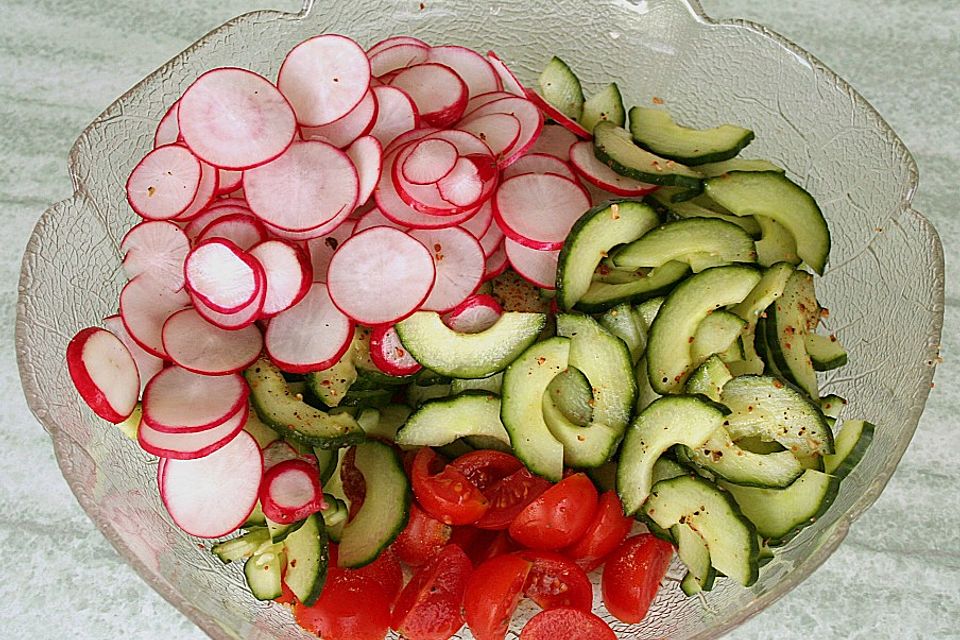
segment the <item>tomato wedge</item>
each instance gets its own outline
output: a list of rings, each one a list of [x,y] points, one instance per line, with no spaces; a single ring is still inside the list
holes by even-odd
[[[491,530],[479,529],[473,526],[455,527],[450,541],[463,549],[476,567],[492,558],[509,553],[518,549],[505,530]]]
[[[431,448],[425,447],[419,450],[413,462],[411,474],[411,482],[414,494],[423,510],[433,517],[447,524],[461,525],[474,523],[488,510],[489,502],[475,485],[458,469],[451,465],[443,466],[441,460]]]
[[[487,511],[475,524],[478,528],[487,529],[507,529],[516,516],[533,501],[551,487],[551,482],[530,473],[524,466],[516,471],[492,484],[485,490],[484,494],[490,505]]]
[[[520,640],[617,640],[616,633],[608,626],[606,622],[591,612],[572,608],[557,608],[541,612],[529,620],[520,634]]]
[[[459,469],[479,490],[484,491],[497,481],[517,471],[523,467],[522,462],[514,456],[503,452],[492,450],[476,450],[460,456],[451,462],[451,466]]]
[[[510,536],[520,544],[532,549],[556,550],[570,545],[582,536],[594,518],[598,499],[596,488],[584,473],[576,473],[565,478],[548,489],[524,508],[509,525]]]
[[[622,504],[616,492],[611,490],[606,492],[600,496],[595,517],[580,539],[572,545],[563,550],[564,555],[574,561],[588,573],[601,565],[609,554],[617,548],[630,532],[634,521],[624,515]]]
[[[532,563],[516,555],[510,554],[496,557],[480,565],[469,578],[464,596],[464,615],[467,624],[477,640],[503,640],[512,617],[517,607]]]
[[[355,465],[356,451],[355,447],[351,447],[344,455],[340,470],[341,480],[345,496],[349,503],[349,518],[352,519],[363,504],[365,498],[366,488],[365,480],[362,474]]]
[[[411,504],[409,519],[406,526],[393,543],[391,547],[399,560],[413,567],[421,566],[436,556],[445,545],[450,541],[452,533],[452,527],[430,516],[415,504]]]
[[[461,607],[468,579],[474,568],[465,553],[456,545],[448,545],[416,572],[401,593],[393,612],[391,626],[408,640],[446,640],[459,630],[464,622]]]
[[[627,538],[608,558],[604,568],[601,583],[603,600],[609,612],[621,621],[632,624],[640,622],[645,616],[660,587],[661,582],[669,567],[674,550],[672,545],[648,533]]]
[[[524,586],[524,595],[545,610],[563,607],[592,611],[593,593],[592,585],[584,570],[571,560],[558,553],[547,551],[522,551],[515,554],[531,563],[531,568]]]

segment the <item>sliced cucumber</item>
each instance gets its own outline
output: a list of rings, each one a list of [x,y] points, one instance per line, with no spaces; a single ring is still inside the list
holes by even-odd
[[[755,216],[754,218],[761,230],[761,238],[756,241],[757,261],[761,266],[770,266],[779,262],[785,262],[795,265],[800,265],[802,261],[799,255],[795,238],[789,230],[777,221],[765,216]]]
[[[538,313],[505,312],[494,325],[485,331],[469,334],[456,332],[447,327],[436,312],[420,311],[395,326],[403,344],[414,358],[425,367],[440,374],[457,378],[484,378],[504,369],[538,337],[545,324],[545,315]]]
[[[806,351],[805,335],[807,335],[806,318],[807,310],[817,304],[814,291],[813,276],[805,271],[795,271],[790,277],[785,285],[783,295],[768,307],[766,320],[767,346],[779,369],[786,378],[793,382],[814,399],[819,397],[818,382],[811,359]]]
[[[609,332],[622,340],[626,345],[630,354],[632,362],[636,363],[642,355],[646,345],[646,331],[633,308],[629,303],[622,303],[605,312],[599,319],[600,324]]]
[[[281,555],[282,545],[274,545],[247,559],[244,565],[244,574],[247,585],[254,597],[261,601],[270,601],[280,597],[282,590],[282,560]]]
[[[771,304],[781,297],[787,282],[795,270],[794,266],[788,263],[781,262],[773,265],[764,270],[761,279],[750,294],[739,304],[734,306],[731,311],[747,322],[741,333],[741,346],[744,356],[745,364],[736,371],[735,375],[752,374],[758,375],[764,372],[765,365],[758,354],[755,344],[757,323],[761,316]]]
[[[645,358],[641,358],[634,369],[634,377],[637,383],[637,401],[635,407],[635,413],[641,412],[653,402],[662,396],[652,389],[649,379],[648,368]]]
[[[828,258],[830,249],[830,234],[825,220],[814,198],[806,191],[778,172],[750,172],[734,171],[705,181],[704,187],[707,195],[730,212],[740,216],[766,216],[784,226],[795,238],[799,257],[817,273],[822,274]]]
[[[407,389],[407,401],[410,407],[414,409],[418,408],[428,401],[451,396],[451,384],[422,385],[416,384],[411,384]]]
[[[598,467],[590,468],[586,469],[586,473],[594,483],[600,493],[616,490],[616,485],[617,461],[609,461]]]
[[[709,550],[712,567],[745,587],[755,583],[758,577],[758,558],[759,546],[755,527],[742,513],[731,497],[706,480],[690,476],[683,476],[659,482],[653,486],[650,496],[644,505],[644,515],[662,528],[667,529],[682,523],[694,528],[704,540]]]
[[[563,471],[564,447],[549,430],[543,416],[543,398],[552,379],[569,366],[570,342],[568,338],[554,337],[532,345],[508,367],[504,375],[501,408],[501,420],[510,435],[511,444],[517,457],[534,473],[555,482],[561,479]]]
[[[652,477],[652,484],[655,485],[662,480],[665,480],[686,475],[690,475],[690,470],[682,464],[666,456],[662,456],[654,463]]]
[[[785,170],[772,162],[762,159],[733,158],[723,161],[698,165],[698,170],[707,177],[713,177],[734,171],[762,172],[767,171],[777,172],[783,174]]]
[[[814,333],[809,333],[804,336],[804,345],[807,353],[811,360],[813,367],[816,371],[827,371],[844,366],[847,362],[847,353],[835,335],[826,336]]]
[[[678,524],[671,527],[671,534],[677,542],[677,554],[688,570],[681,582],[681,588],[686,596],[692,596],[703,591],[711,591],[716,575],[716,570],[711,566],[710,554],[707,544],[700,534],[687,524]]]
[[[307,374],[305,380],[308,387],[313,394],[326,405],[330,407],[338,406],[346,393],[357,379],[357,371],[352,359],[352,353],[349,348],[342,357],[334,365],[327,369]]]
[[[761,230],[759,224],[751,217],[739,217],[731,214],[713,210],[699,203],[699,199],[676,201],[672,198],[677,194],[677,189],[662,188],[652,193],[649,197],[674,216],[681,219],[698,218],[719,219],[739,226],[753,238],[761,238]]]
[[[739,348],[738,343],[741,332],[746,323],[733,313],[726,311],[716,311],[706,316],[694,333],[694,340],[690,345],[691,359],[699,367],[706,359],[713,355],[729,353],[732,347]]]
[[[626,114],[621,93],[616,83],[611,83],[592,96],[584,102],[580,123],[586,130],[592,132],[598,122],[608,121],[622,128],[626,122]]]
[[[572,120],[579,120],[582,114],[584,105],[584,96],[580,81],[567,64],[558,57],[554,56],[548,63],[540,75],[538,81],[540,92],[544,99]]]
[[[325,494],[329,494],[336,499],[343,502],[348,512],[351,504],[345,493],[342,482],[341,469],[342,465],[347,449],[338,449],[336,453],[334,470],[322,487]],[[345,522],[327,527],[327,534],[330,540],[334,542],[340,541]]]
[[[485,436],[509,445],[510,439],[500,419],[501,402],[497,396],[480,392],[473,392],[450,398],[437,399],[427,402],[411,415],[396,435],[397,444],[408,446],[442,446],[450,443],[459,438],[470,436]]]
[[[488,377],[476,379],[467,379],[455,378],[450,381],[450,391],[453,396],[468,391],[483,391],[499,395],[501,391],[503,373],[500,372]]]
[[[557,407],[553,399],[545,395],[542,402],[544,420],[551,434],[563,447],[563,463],[569,467],[587,469],[602,465],[610,459],[621,439],[623,431],[600,422],[592,422],[587,426],[581,426],[569,420]]]
[[[263,357],[243,373],[251,390],[251,401],[260,419],[286,438],[291,438],[307,445],[322,448],[337,448],[361,441],[365,438],[363,431],[353,418],[347,414],[332,415],[308,405],[291,393],[279,369],[268,360]]]
[[[571,310],[590,289],[593,275],[601,261],[615,246],[635,240],[661,222],[655,211],[648,205],[633,201],[619,201],[598,205],[579,218],[573,226],[559,255],[557,271],[557,301],[561,308]]]
[[[794,455],[788,451],[765,454],[758,454],[742,448],[734,442],[725,428],[720,427],[700,447],[690,447],[686,453],[686,457],[699,467],[708,471],[715,476],[736,484],[746,486],[782,488],[788,486],[804,472],[804,468]]]
[[[249,529],[255,527],[266,527],[267,525],[266,519],[263,513],[261,505],[258,499],[253,511],[240,528]]]
[[[862,459],[873,438],[875,427],[872,423],[862,420],[844,420],[835,440],[835,454],[824,456],[824,470],[840,479],[845,478]]]
[[[349,510],[345,501],[338,498],[326,492],[324,496],[326,507],[319,512],[327,528],[339,526],[345,523],[349,515]]]
[[[589,313],[601,312],[623,302],[638,302],[667,293],[682,279],[689,273],[689,266],[680,262],[671,262],[651,270],[647,274],[635,276],[631,282],[613,284],[594,281],[576,305],[576,309]]]
[[[638,239],[617,250],[612,256],[614,267],[621,269],[635,269],[643,267],[658,267],[670,261],[680,261],[691,265],[696,273],[706,267],[738,262],[756,263],[756,251],[753,240],[740,226],[717,219],[703,218],[690,218],[669,222],[646,233]]]
[[[252,556],[263,547],[273,544],[266,528],[256,528],[238,537],[214,545],[211,550],[224,564],[246,559]]]
[[[723,386],[733,378],[726,364],[717,356],[709,356],[687,380],[685,390],[686,394],[703,394],[715,402],[720,402]]]
[[[689,165],[697,165],[723,161],[734,157],[753,140],[754,134],[751,130],[728,124],[709,129],[695,129],[678,125],[666,110],[641,107],[633,107],[629,113],[629,124],[630,132],[638,145],[659,156]]]
[[[366,486],[364,502],[352,520],[345,525],[340,539],[338,561],[340,567],[357,568],[373,562],[384,548],[388,546],[405,527],[408,519],[410,506],[410,486],[398,454],[388,445],[374,440],[356,446],[355,466],[363,476]]]
[[[282,580],[305,606],[312,606],[319,597],[325,583],[328,563],[328,550],[326,529],[323,518],[314,514],[307,517],[303,525],[298,530],[287,537],[283,544],[286,561],[286,570]]]
[[[262,421],[256,411],[251,406],[244,428],[257,442],[262,451],[272,443],[279,439],[279,434],[273,429]]]
[[[564,417],[568,421],[583,428],[592,421],[594,400],[591,385],[586,376],[577,368],[570,366],[554,378],[548,386],[544,401],[546,410],[548,400]]]
[[[839,417],[842,410],[847,403],[846,399],[836,394],[829,394],[818,399],[821,410],[826,417],[837,419]]]
[[[594,151],[597,158],[617,173],[649,184],[680,187],[688,191],[698,192],[702,187],[703,175],[687,166],[652,153],[635,144],[629,131],[610,122],[598,122],[594,129]]]
[[[627,515],[637,513],[651,492],[654,465],[664,452],[678,443],[697,448],[724,422],[724,412],[721,407],[699,396],[676,395],[660,398],[644,409],[627,430],[620,456],[617,479],[617,489]]]
[[[377,410],[379,418],[374,428],[367,431],[368,436],[375,437],[391,442],[395,440],[397,432],[406,421],[413,410],[407,405],[395,404],[389,404]]]
[[[650,328],[665,299],[664,297],[654,297],[646,300],[635,306],[635,309],[645,331],[649,333]]]

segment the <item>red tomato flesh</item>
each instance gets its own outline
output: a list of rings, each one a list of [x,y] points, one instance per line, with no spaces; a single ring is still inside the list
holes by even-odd
[[[413,567],[420,566],[436,556],[445,545],[450,541],[452,533],[452,527],[434,518],[427,514],[415,504],[411,504],[409,519],[406,526],[393,543],[391,547],[399,560]]]
[[[609,612],[621,621],[632,624],[640,622],[645,616],[658,591],[672,559],[674,549],[671,544],[648,533],[627,538],[608,558],[604,567],[601,583],[603,600]]]
[[[622,504],[615,491],[610,490],[601,495],[594,518],[580,539],[572,545],[563,550],[563,554],[574,561],[588,573],[601,565],[609,554],[617,548],[630,532],[633,525],[633,520],[624,515]]]
[[[559,608],[544,611],[531,618],[524,627],[520,635],[520,640],[616,640],[617,636],[604,620],[590,612],[572,608]]]
[[[522,468],[523,464],[515,457],[506,453],[493,450],[478,450],[459,456],[450,465],[460,470],[479,490],[484,491],[494,483]]]
[[[555,550],[568,546],[580,538],[594,519],[598,498],[596,488],[584,473],[576,473],[562,480],[548,489],[524,508],[509,525],[510,536],[520,544],[532,549]]]
[[[393,612],[391,626],[408,640],[447,640],[463,626],[462,603],[468,579],[473,570],[470,560],[457,545],[448,545],[415,573],[401,593]]]
[[[460,525],[475,523],[487,510],[489,505],[487,500],[477,487],[458,469],[452,465],[442,466],[442,461],[432,449],[424,446],[415,456],[411,474],[411,482],[414,494],[423,510],[433,517],[447,524]]]
[[[524,466],[516,471],[492,484],[483,492],[490,505],[486,513],[475,523],[478,528],[487,529],[507,529],[516,516],[533,501],[551,487],[551,482],[530,473]]]
[[[543,609],[571,608],[592,611],[593,595],[592,585],[587,575],[576,563],[558,553],[547,551],[522,551],[515,554],[531,563],[531,568],[524,586],[524,596],[532,600]]]
[[[496,557],[480,565],[469,578],[464,596],[464,616],[467,624],[477,640],[503,640],[512,617],[516,609],[532,565],[529,561],[512,554]]]

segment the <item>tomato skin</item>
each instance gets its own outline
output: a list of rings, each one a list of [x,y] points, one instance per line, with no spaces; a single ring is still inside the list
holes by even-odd
[[[393,543],[391,547],[399,560],[412,567],[418,567],[437,555],[444,546],[450,541],[452,533],[452,527],[430,516],[415,504],[411,503],[410,508],[410,515],[407,525]]]
[[[645,616],[651,603],[655,597],[672,559],[674,549],[671,544],[648,533],[644,533],[627,539],[609,556],[604,567],[601,583],[603,600],[609,612],[621,621],[628,623],[639,623]]]
[[[611,490],[606,492],[600,496],[596,513],[593,520],[579,540],[563,550],[564,555],[573,560],[588,573],[600,566],[608,555],[615,550],[631,531],[633,524],[633,520],[624,515],[622,504],[616,492]]]
[[[374,562],[357,569],[343,569],[344,571],[381,586],[388,597],[390,602],[393,603],[403,588],[403,571],[399,561],[391,549],[387,548],[383,550]]]
[[[490,504],[489,510],[475,524],[478,528],[499,530],[508,528],[516,516],[527,506],[552,486],[550,482],[529,472],[524,466],[516,471],[493,483],[483,491]]]
[[[300,603],[294,604],[294,615],[299,625],[308,631],[323,638],[341,638],[353,640],[383,640],[389,628],[391,603],[394,597],[389,593],[390,588],[379,584],[361,569],[357,570],[342,569],[331,564],[322,593],[314,605],[307,607]]]
[[[281,585],[282,592],[280,596],[274,599],[274,601],[282,605],[294,605],[298,603],[296,596],[282,580]]]
[[[442,461],[430,447],[424,447],[418,451],[412,467],[411,482],[414,494],[423,510],[433,517],[447,524],[456,525],[470,524],[477,521],[487,510],[489,506],[488,501],[476,486],[472,484],[460,470],[450,464],[438,471]]]
[[[586,573],[573,561],[558,553],[547,551],[532,551],[526,550],[514,554],[532,563],[531,568],[524,586],[524,596],[532,600],[543,609],[570,608],[591,611],[593,602],[593,587]]]
[[[510,554],[496,557],[477,567],[468,581],[464,597],[464,616],[467,624],[477,640],[503,640],[513,614],[516,609],[532,564],[517,555]]]
[[[577,473],[562,480],[548,489],[524,508],[509,525],[510,536],[521,545],[531,549],[556,550],[568,546],[581,537],[593,520],[598,500],[596,488],[585,474]]]
[[[447,640],[463,626],[462,603],[468,579],[473,570],[470,560],[458,545],[448,545],[415,573],[400,595],[393,612],[391,627],[408,640]]]
[[[591,612],[572,608],[556,608],[539,613],[528,621],[520,635],[520,640],[618,640],[615,632],[608,626],[606,622]]]
[[[492,450],[478,450],[464,454],[452,461],[451,465],[458,469],[479,489],[483,491],[499,480],[517,471],[523,467],[522,461],[513,456],[503,452]]]
[[[365,498],[366,488],[365,480],[362,474],[355,465],[356,451],[356,447],[351,447],[344,455],[340,470],[341,480],[345,496],[349,504],[349,519],[353,519],[363,504]]]

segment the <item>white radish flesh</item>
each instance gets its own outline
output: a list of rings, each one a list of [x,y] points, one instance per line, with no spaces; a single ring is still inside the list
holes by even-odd
[[[219,170],[215,167],[205,162],[201,162],[201,177],[197,192],[193,200],[189,206],[175,218],[176,222],[190,220],[211,204],[217,192],[219,181]]]
[[[268,231],[262,222],[251,214],[235,213],[218,219],[208,225],[196,239],[197,245],[216,238],[228,240],[242,250],[247,251],[253,246],[265,240],[268,235]]]
[[[583,141],[572,146],[570,150],[570,161],[577,172],[587,181],[599,188],[614,194],[624,196],[641,196],[656,190],[657,186],[635,180],[618,174],[605,164],[595,157],[593,142]]]
[[[410,354],[403,345],[394,326],[384,326],[373,329],[370,340],[370,356],[376,366],[386,374],[401,377],[417,373],[423,367]]]
[[[473,111],[470,116],[471,120],[490,114],[498,113],[512,115],[520,122],[521,131],[518,139],[507,155],[500,163],[502,168],[506,167],[529,150],[539,136],[544,125],[543,115],[533,103],[523,98],[515,97],[509,97],[490,102]]]
[[[423,63],[427,61],[430,51],[429,47],[408,43],[402,43],[381,50],[369,56],[371,73],[375,77],[380,78],[392,72]]]
[[[256,360],[262,350],[263,342],[260,330],[254,325],[238,330],[229,330],[218,327],[208,322],[194,309],[188,308],[175,313],[166,321],[162,334],[164,347],[170,359],[177,365],[191,372],[207,375],[222,375],[242,371]]]
[[[220,238],[216,238],[197,245],[188,256],[185,263],[186,284],[188,291],[200,298],[209,308],[222,313],[233,313],[245,307],[255,299],[264,284],[264,273],[259,263],[231,242]]]
[[[179,101],[172,104],[161,119],[156,130],[154,138],[154,148],[175,143],[180,139],[180,135],[179,126],[177,121],[178,117]]]
[[[557,124],[546,124],[543,128],[541,134],[528,152],[530,154],[546,154],[554,156],[564,161],[568,161],[570,149],[575,143],[579,142],[578,137],[565,128]]]
[[[432,47],[429,51],[428,61],[445,65],[457,73],[467,86],[469,98],[489,92],[499,90],[501,86],[499,77],[490,62],[481,55],[470,49],[460,46],[448,45],[444,46]]]
[[[525,89],[516,76],[502,60],[492,51],[488,51],[486,57],[498,75],[504,91],[524,98]]]
[[[404,156],[401,169],[404,178],[411,183],[417,185],[427,185],[436,183],[451,172],[459,159],[458,148],[448,141],[428,138],[412,144],[409,153]]]
[[[294,245],[280,240],[268,240],[252,248],[249,254],[263,266],[266,279],[266,295],[263,306],[262,314],[269,317],[281,312],[297,304],[306,294],[313,279],[313,269],[306,252]]]
[[[218,183],[215,195],[220,196],[232,193],[242,187],[243,172],[238,170],[218,169]]]
[[[376,121],[379,111],[379,107],[376,97],[376,93],[371,89],[354,109],[334,122],[317,127],[301,127],[302,139],[323,141],[339,148],[344,148],[360,137],[368,134]]]
[[[440,228],[456,225],[470,218],[477,210],[469,210],[459,214],[442,216],[422,213],[409,206],[399,194],[392,178],[397,153],[385,157],[383,170],[377,187],[374,192],[374,197],[381,213],[400,227],[409,228]]]
[[[369,48],[367,52],[367,56],[371,56],[384,49],[392,47],[401,44],[412,44],[424,47],[430,47],[427,43],[417,38],[410,36],[402,36],[392,36],[380,41]]]
[[[231,204],[227,205],[212,204],[189,221],[183,231],[193,243],[207,227],[215,221],[228,216],[236,214],[243,214],[253,216],[253,212],[244,204],[240,205]]]
[[[466,299],[458,306],[442,316],[444,323],[452,330],[463,333],[476,333],[484,331],[494,325],[503,313],[503,309],[493,297],[485,294],[476,294]]]
[[[374,124],[369,134],[377,138],[386,150],[388,145],[401,134],[417,129],[420,125],[420,116],[415,104],[409,95],[401,89],[390,86],[376,86],[371,89],[376,96],[379,106],[378,114]]]
[[[335,252],[344,241],[352,235],[359,225],[360,221],[347,220],[327,235],[307,240],[307,246],[310,256],[313,278],[318,281],[325,282],[329,263]],[[381,215],[378,210],[374,209],[363,216],[361,221],[372,215]],[[385,223],[393,224],[384,218]],[[269,288],[269,272],[268,274],[268,290]]]
[[[399,224],[388,218],[381,212],[379,208],[375,208],[362,216],[357,222],[355,227],[353,233],[359,233],[367,229],[378,226],[384,226],[402,230],[404,231],[408,229],[408,225]],[[332,251],[329,257],[332,258]],[[326,264],[329,265],[329,259]]]
[[[443,312],[453,308],[473,293],[481,283],[485,270],[485,258],[480,242],[468,232],[456,227],[443,229],[429,230],[411,230],[408,234],[425,246],[433,257],[436,273],[435,284],[426,301],[421,305],[422,309]]]
[[[508,268],[509,262],[503,244],[500,244],[492,254],[486,258],[486,269],[484,277],[484,281],[492,279],[502,274]]]
[[[272,318],[265,334],[265,345],[270,358],[283,370],[295,373],[305,373],[329,368],[343,355],[352,339],[354,328],[349,318],[333,304],[326,285],[322,283],[313,283],[306,295],[297,305],[282,312]]]
[[[365,203],[370,197],[379,180],[383,162],[383,146],[374,136],[364,136],[354,141],[345,151],[347,155],[354,164],[358,177],[358,190],[357,205]]]
[[[485,235],[492,225],[493,217],[492,202],[489,198],[483,204],[478,212],[467,220],[458,225],[479,240]]]
[[[245,406],[239,409],[237,413],[221,424],[208,430],[191,433],[173,433],[158,431],[142,420],[137,433],[138,442],[144,451],[161,458],[161,462],[168,459],[187,460],[203,458],[231,442],[243,428],[249,416],[249,407]],[[161,485],[161,496],[163,490]]]
[[[525,174],[503,181],[494,197],[494,215],[497,222],[506,235],[531,248],[545,250],[555,250],[561,247],[574,223],[590,208],[590,198],[586,191],[575,182],[553,174]]]
[[[174,218],[183,213],[190,206],[198,192],[201,179],[201,163],[189,150],[179,145],[173,144],[159,147],[148,153],[137,165],[131,173],[126,183],[127,200],[135,212],[146,219],[155,220],[165,220]]]
[[[298,459],[281,461],[272,467],[265,474],[260,487],[259,498],[264,515],[270,520],[282,524],[291,524],[319,511],[323,506],[323,495],[321,491],[319,472],[317,466]]]
[[[451,69],[443,65],[432,63],[426,63],[403,69],[393,80],[390,85],[403,90],[411,97],[421,117],[428,125],[440,128],[448,127],[460,119],[466,106],[468,97],[467,87],[461,78]]]
[[[532,284],[543,289],[552,290],[556,288],[556,273],[560,250],[547,251],[532,249],[516,242],[507,237],[504,241],[504,248],[511,266],[519,275]]]
[[[184,262],[190,250],[190,241],[184,232],[176,224],[165,221],[145,221],[131,228],[121,241],[120,250],[124,255],[122,265],[127,278],[131,280],[141,275],[156,280],[158,284],[176,291],[184,286]]]
[[[489,146],[494,155],[499,157],[508,156],[520,138],[521,130],[520,122],[514,115],[502,113],[491,113],[475,117],[468,117],[456,126],[459,130],[468,132],[476,136]]]
[[[66,358],[70,375],[82,399],[98,416],[112,423],[120,423],[132,414],[139,396],[140,382],[137,367],[132,355],[120,339],[105,329],[88,328],[79,332],[68,344]]]
[[[480,239],[480,243],[486,257],[489,257],[501,246],[505,236],[502,230],[498,224],[494,222],[493,224],[489,225],[488,229]],[[491,216],[493,216],[492,201],[490,204],[491,212]]]
[[[127,348],[134,360],[140,379],[140,392],[142,392],[148,382],[164,368],[164,360],[146,351],[132,338],[124,325],[120,316],[117,314],[104,318],[103,322],[104,328],[114,334]]]
[[[155,376],[146,387],[142,399],[143,419],[155,430],[168,433],[195,433],[216,427],[235,415],[238,410],[247,403],[249,390],[243,377],[237,373],[217,376],[194,373],[178,366],[169,366]]]
[[[165,358],[166,354],[163,349],[161,336],[162,328],[167,318],[174,312],[189,304],[191,300],[185,290],[175,291],[157,284],[155,280],[141,276],[129,282],[121,291],[119,302],[120,316],[130,336],[147,352],[159,358]]]
[[[451,172],[437,183],[440,196],[444,200],[458,207],[472,207],[480,203],[484,194],[485,184],[477,164],[469,157],[460,157]]]
[[[502,179],[506,180],[517,175],[530,173],[541,174],[553,173],[567,178],[573,181],[578,181],[576,174],[568,163],[554,156],[542,153],[528,153],[517,160],[502,172]]]
[[[191,294],[191,300],[198,313],[208,321],[217,326],[226,329],[239,330],[253,323],[261,317],[266,293],[266,286],[261,286],[254,300],[246,306],[232,313],[225,313],[217,311],[209,307],[198,297]]]

